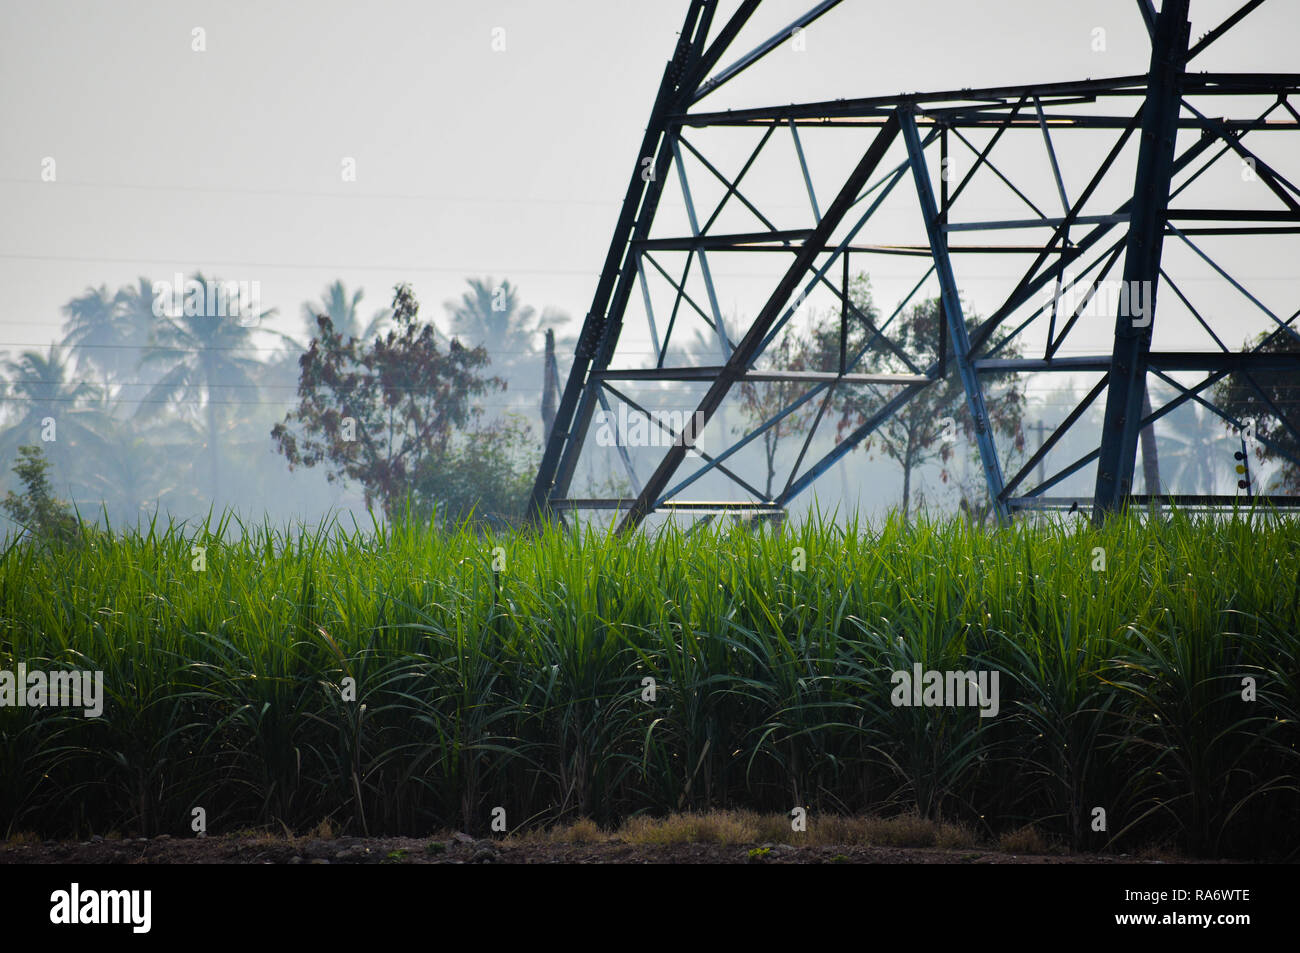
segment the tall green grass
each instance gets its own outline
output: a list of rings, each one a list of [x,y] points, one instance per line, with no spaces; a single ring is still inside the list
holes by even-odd
[[[1080,849],[1122,850],[1153,841],[1204,854],[1295,856],[1300,825],[1300,558],[1300,526],[1243,514],[1212,522],[1175,513],[1166,521],[1119,518],[1099,529],[1061,524],[982,530],[960,522],[839,527],[816,519],[783,529],[671,529],[619,539],[596,530],[481,535],[410,524],[366,528],[170,527],[111,534],[86,527],[69,546],[13,545],[0,562],[0,668],[102,669],[108,698],[102,719],[63,709],[0,708],[0,831],[82,836],[93,831],[188,832],[193,807],[203,807],[210,832],[267,824],[300,831],[327,817],[355,833],[418,832],[446,825],[486,831],[493,807],[504,807],[510,830],[584,815],[607,823],[638,813],[728,807],[819,812],[915,812],[968,823],[992,835],[1031,823]],[[918,662],[926,669],[999,671],[1000,713],[983,719],[975,708],[893,707],[889,674]],[[206,546],[206,571],[192,570],[193,546]],[[1106,571],[1092,571],[1095,547],[1105,549]],[[1258,697],[1243,701],[1243,678],[1253,678]],[[343,698],[344,678],[355,679],[356,701]],[[1096,807],[1106,811],[1106,830],[1093,829]],[[492,569],[499,546],[506,569]]]

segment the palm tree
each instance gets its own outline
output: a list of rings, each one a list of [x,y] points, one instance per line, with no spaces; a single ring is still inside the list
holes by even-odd
[[[77,462],[80,455],[72,452],[75,447],[93,452],[102,445],[101,431],[104,423],[101,411],[86,404],[100,396],[102,390],[87,381],[73,382],[68,379],[68,363],[59,354],[57,346],[52,345],[45,354],[35,351],[24,351],[18,359],[6,361],[6,370],[11,375],[7,385],[6,402],[16,403],[17,420],[0,434],[0,460],[13,460],[20,445],[44,442],[47,421],[54,423],[50,457],[68,480],[67,467]]]
[[[121,329],[123,341],[132,348],[133,371],[139,379],[146,369],[141,366],[143,358],[159,320],[159,315],[155,310],[156,293],[151,281],[141,276],[135,286],[129,285],[119,289],[114,299],[118,312],[118,324]],[[142,379],[149,385],[156,383],[145,375]]]
[[[358,288],[350,297],[342,280],[337,280],[324,289],[319,304],[304,302],[302,306],[302,314],[307,330],[308,340],[315,338],[318,332],[317,315],[324,315],[329,317],[335,331],[345,339],[353,337],[363,340],[370,338],[379,332],[384,324],[392,318],[391,308],[383,308],[376,312],[366,326],[361,328],[358,307],[364,295],[363,289]]]
[[[211,498],[215,502],[222,487],[218,446],[223,403],[256,400],[257,388],[254,377],[261,365],[256,359],[241,355],[252,348],[257,325],[274,311],[270,310],[253,316],[253,325],[242,323],[243,315],[207,314],[163,316],[144,361],[163,368],[163,373],[145,396],[135,415],[145,417],[156,414],[169,402],[176,399],[196,405],[202,400],[206,421],[206,437]],[[219,297],[207,292],[218,281],[196,274],[195,278],[204,288],[203,301],[218,301]]]
[[[154,312],[155,293],[151,280],[141,277],[136,285],[125,286],[110,296],[106,285],[88,289],[80,296],[69,301],[62,309],[66,317],[63,344],[70,347],[79,367],[94,368],[104,375],[109,384],[125,385],[129,376],[139,376],[141,362],[157,318]],[[147,380],[142,382],[147,386],[155,382]]]
[[[507,280],[497,284],[491,278],[483,279],[468,279],[470,290],[463,294],[459,302],[447,301],[444,306],[449,314],[452,333],[472,345],[481,344],[508,357],[533,349],[534,336],[543,329],[534,308],[521,305],[517,289]]]
[[[191,420],[162,420],[142,433],[137,421],[112,416],[107,419],[106,439],[94,458],[94,472],[86,481],[86,496],[97,501],[112,523],[129,525],[155,509],[167,514],[187,515],[203,511],[202,500],[189,476],[199,462],[193,448],[203,445],[203,433]]]
[[[1236,449],[1236,441],[1226,438],[1212,414],[1199,404],[1192,403],[1164,416],[1161,438],[1166,445],[1162,455],[1173,464],[1173,474],[1169,484],[1171,492],[1209,495],[1215,493],[1225,461],[1231,463],[1231,453]]]
[[[134,368],[138,355],[132,354],[124,338],[124,331],[115,295],[110,293],[107,286],[102,284],[97,288],[88,287],[83,294],[70,300],[62,309],[66,318],[63,343],[71,348],[79,365],[94,367],[110,377],[120,377]]]
[[[516,287],[506,279],[498,283],[489,277],[484,279],[467,279],[469,288],[458,301],[448,301],[443,304],[448,313],[451,335],[472,346],[481,345],[489,351],[495,373],[507,381],[507,398],[514,410],[534,413],[544,386],[545,357],[539,346],[539,335],[547,328],[567,322],[569,318],[562,313],[548,310],[539,316],[534,308],[523,304]]]
[[[1156,436],[1153,424],[1140,430],[1139,438],[1142,454],[1144,482],[1144,487],[1148,496],[1162,493]],[[1150,416],[1152,411],[1149,388],[1144,389],[1142,411],[1143,418]],[[1160,513],[1160,505],[1156,502],[1151,508],[1158,517]]]

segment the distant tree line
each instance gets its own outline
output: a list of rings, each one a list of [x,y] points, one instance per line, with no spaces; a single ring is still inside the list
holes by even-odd
[[[303,340],[274,330],[267,323],[276,310],[258,310],[255,301],[223,298],[222,280],[196,273],[185,284],[200,291],[178,308],[165,288],[146,279],[114,291],[101,284],[67,302],[61,342],[5,360],[0,403],[0,460],[23,488],[4,503],[6,515],[25,527],[41,513],[48,528],[59,508],[75,504],[83,517],[130,525],[154,513],[189,517],[241,504],[257,514],[283,506],[324,509],[346,504],[349,485],[362,504],[391,515],[406,506],[447,519],[517,520],[541,449],[542,334],[567,319],[551,311],[539,317],[509,282],[473,279],[464,298],[446,305],[452,338],[418,319],[418,306],[408,286],[398,286],[392,307],[362,314],[363,291],[336,281],[325,288],[320,301],[302,304]],[[506,413],[487,414],[480,401],[504,394],[511,382],[534,379]],[[350,416],[348,440],[328,427]],[[292,473],[321,464],[317,474]]]

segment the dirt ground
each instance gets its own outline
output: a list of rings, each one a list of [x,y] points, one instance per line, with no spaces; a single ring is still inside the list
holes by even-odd
[[[1010,853],[996,850],[899,847],[757,845],[704,843],[644,844],[615,840],[587,843],[478,839],[462,833],[443,834],[423,838],[393,837],[286,838],[262,835],[99,839],[83,842],[57,842],[11,843],[0,845],[0,864],[455,864],[478,863],[521,864],[581,863],[653,864],[720,864],[743,863],[796,864],[834,863],[937,864],[1068,864],[1183,863],[1182,858],[1126,855]]]

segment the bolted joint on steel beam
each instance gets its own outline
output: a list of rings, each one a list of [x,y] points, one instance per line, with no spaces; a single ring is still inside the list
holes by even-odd
[[[590,315],[589,314],[576,348],[576,352],[581,358],[589,360],[594,357],[599,347],[608,323],[604,316]]]

